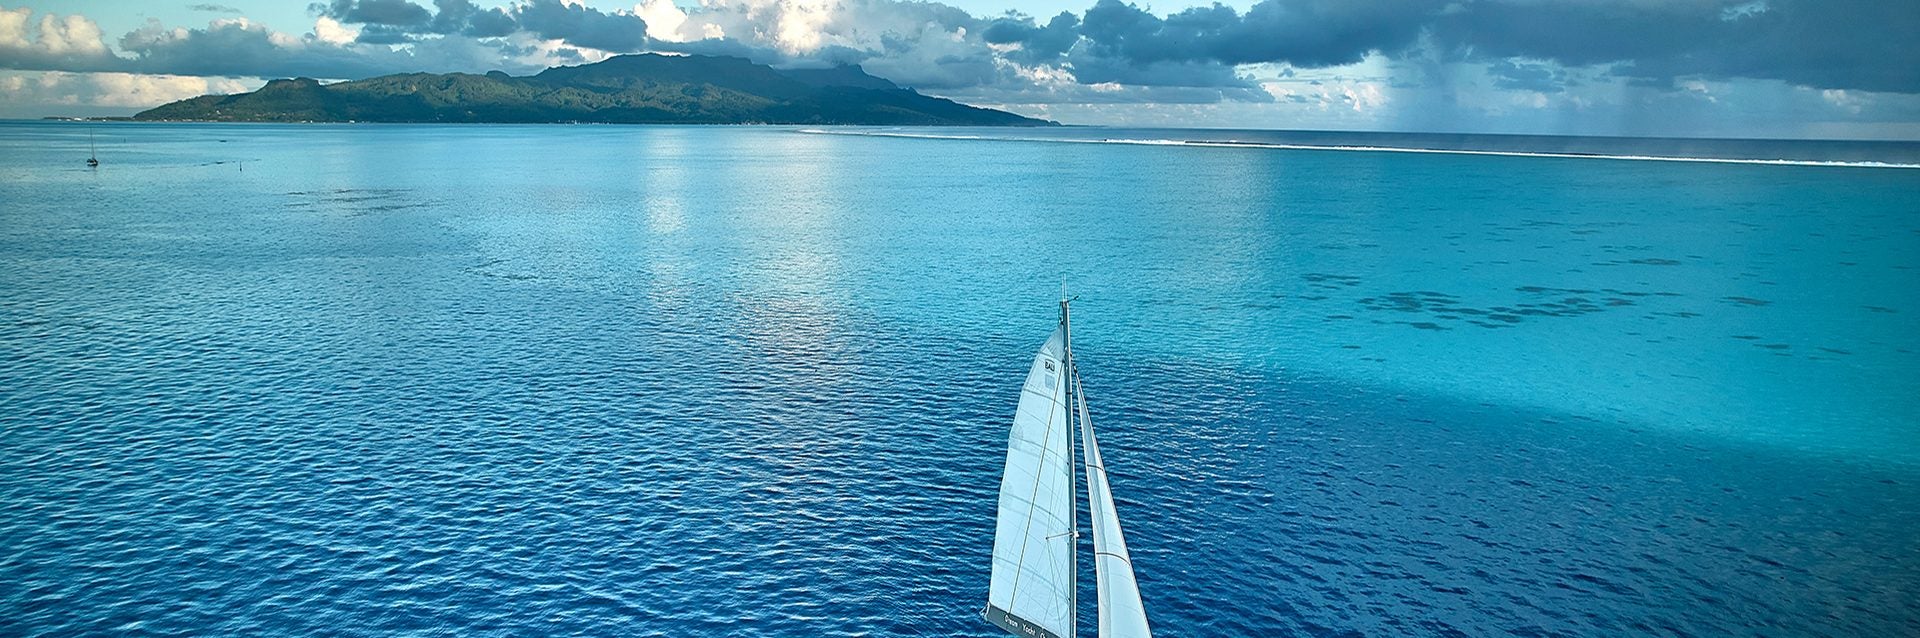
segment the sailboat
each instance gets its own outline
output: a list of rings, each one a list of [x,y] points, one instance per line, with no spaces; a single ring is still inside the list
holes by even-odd
[[[1061,300],[1059,324],[1033,360],[1012,425],[1000,493],[985,620],[1016,636],[1031,638],[1075,638],[1077,634],[1077,575],[1078,521],[1072,424],[1077,419],[1084,461],[1096,580],[1099,638],[1148,638],[1151,634],[1110,491],[1109,484],[1072,355],[1069,300]]]
[[[97,167],[99,163],[95,149],[93,129],[89,128],[89,144],[90,156],[86,163],[88,167]]]

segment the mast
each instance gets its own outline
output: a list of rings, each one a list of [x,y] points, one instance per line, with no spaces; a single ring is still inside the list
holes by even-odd
[[[1067,425],[1069,436],[1068,448],[1070,488],[1073,495],[1072,508],[1072,522],[1070,540],[1072,549],[1069,555],[1069,572],[1071,576],[1070,603],[1071,617],[1069,638],[1077,638],[1077,622],[1078,616],[1077,595],[1078,587],[1077,583],[1078,526],[1078,503],[1079,493],[1077,460],[1074,460],[1072,439],[1075,428],[1073,423],[1077,373],[1072,355],[1069,304],[1071,300],[1064,295],[1064,284],[1060,304],[1060,317],[1063,352],[1062,356],[1063,370],[1062,379],[1066,387]]]

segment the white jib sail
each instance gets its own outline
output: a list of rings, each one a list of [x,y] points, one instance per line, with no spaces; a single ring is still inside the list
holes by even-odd
[[[1092,426],[1087,414],[1083,388],[1079,383],[1077,372],[1070,370],[1073,379],[1085,461],[1097,584],[1098,634],[1099,638],[1149,638],[1151,634],[1112,497],[1107,476]]]
[[[1057,329],[1036,356],[1023,387],[1010,435],[1000,494],[986,619],[1016,635],[1040,638],[1071,638],[1073,621],[1074,551],[1073,525],[1075,514],[1071,435],[1066,404],[1067,378],[1062,330]]]

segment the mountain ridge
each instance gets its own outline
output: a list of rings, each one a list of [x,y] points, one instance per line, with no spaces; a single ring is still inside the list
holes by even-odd
[[[406,73],[328,84],[309,78],[274,79],[255,91],[230,95],[207,95],[169,103],[136,114],[132,119],[154,121],[469,123],[608,123],[1051,126],[1055,123],[925,95],[868,74],[855,65],[821,69],[777,69],[736,57],[637,54],[616,56],[596,63],[550,68],[529,76],[512,76],[499,71],[485,73]]]

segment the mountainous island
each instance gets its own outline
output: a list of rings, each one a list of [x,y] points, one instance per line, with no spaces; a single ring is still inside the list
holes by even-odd
[[[330,84],[307,78],[273,80],[252,93],[201,96],[164,105],[136,114],[133,119],[159,121],[471,123],[614,123],[1049,126],[1055,123],[924,95],[850,66],[825,69],[778,69],[733,57],[640,54],[616,56],[594,64],[550,68],[536,75],[517,77],[496,71],[485,74],[401,74]]]

